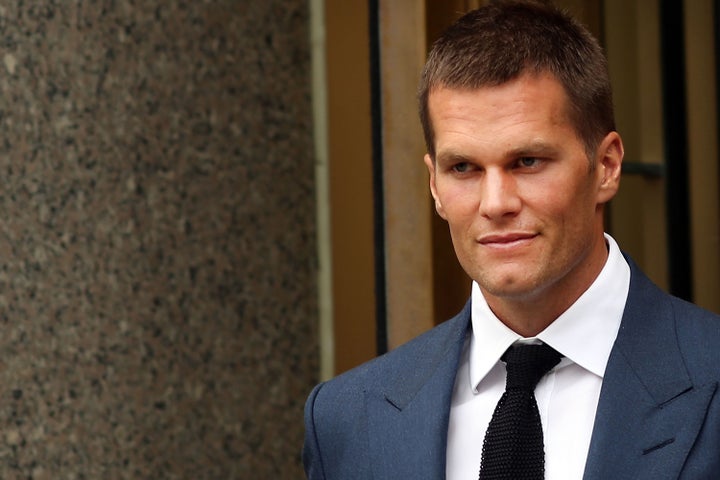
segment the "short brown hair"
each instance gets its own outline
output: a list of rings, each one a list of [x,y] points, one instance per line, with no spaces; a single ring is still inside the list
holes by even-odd
[[[431,90],[442,87],[456,89],[474,89],[486,86],[496,86],[516,78],[525,72],[550,73],[562,84],[569,100],[569,118],[582,141],[591,160],[600,141],[615,128],[612,94],[606,60],[600,45],[588,30],[568,14],[547,3],[532,1],[496,1],[487,6],[467,13],[446,30],[433,45],[422,73],[418,94],[420,116],[429,155],[435,159],[434,134],[429,114],[428,100]]]

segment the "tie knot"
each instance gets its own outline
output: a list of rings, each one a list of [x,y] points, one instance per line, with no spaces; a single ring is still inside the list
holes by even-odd
[[[531,344],[529,345],[521,345],[511,346],[502,357],[502,360],[506,362],[507,374],[507,380],[506,389],[526,389],[533,392],[539,380],[557,364],[563,356],[551,347],[545,344]]]

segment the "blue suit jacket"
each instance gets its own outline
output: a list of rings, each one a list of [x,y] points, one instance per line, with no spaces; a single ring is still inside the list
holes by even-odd
[[[611,353],[604,378],[584,476],[586,480],[659,479],[720,479],[720,395],[716,393],[720,374],[720,317],[661,292],[631,261],[632,276],[629,295],[618,336]],[[445,478],[447,434],[450,404],[459,357],[469,327],[470,311],[469,302],[459,315],[387,354],[316,387],[308,398],[305,410],[306,435],[303,457],[308,478],[314,480],[392,479],[437,480]]]

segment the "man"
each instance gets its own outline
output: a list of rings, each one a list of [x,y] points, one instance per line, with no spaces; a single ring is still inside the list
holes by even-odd
[[[448,222],[457,258],[473,281],[472,297],[461,314],[389,353],[314,389],[307,402],[304,460],[309,479],[430,479],[525,478],[513,470],[497,477],[489,472],[493,424],[510,389],[510,353],[531,345],[560,352],[530,395],[540,418],[540,461],[533,478],[564,479],[720,479],[720,397],[716,393],[720,372],[720,317],[665,294],[652,284],[603,230],[603,208],[618,190],[623,152],[622,140],[615,129],[606,60],[595,39],[574,20],[550,6],[526,2],[496,2],[462,17],[435,43],[423,73],[419,93],[421,117],[428,149],[425,159],[437,213]],[[514,457],[507,469],[523,462]]]

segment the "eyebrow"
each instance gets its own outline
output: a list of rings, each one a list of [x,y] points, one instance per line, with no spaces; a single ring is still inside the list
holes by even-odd
[[[514,158],[532,156],[551,156],[557,153],[557,148],[543,141],[535,141],[512,148],[505,153],[505,156]]]
[[[531,141],[531,142],[513,147],[502,153],[504,158],[515,158],[541,156],[552,156],[557,154],[558,149],[549,143],[542,141]],[[451,150],[446,151],[441,151],[436,154],[436,161],[443,163],[456,163],[469,162],[473,161],[473,157]]]
[[[437,153],[435,158],[436,162],[445,163],[459,163],[472,161],[472,158],[468,156],[452,151],[448,151],[446,152],[441,152]]]

